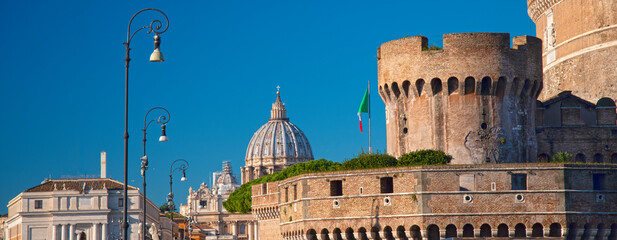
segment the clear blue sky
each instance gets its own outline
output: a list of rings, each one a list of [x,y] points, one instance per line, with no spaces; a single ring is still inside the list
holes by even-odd
[[[535,27],[527,15],[526,1],[187,1],[29,1],[7,0],[0,2],[0,122],[3,135],[0,139],[0,159],[3,169],[0,179],[0,203],[4,206],[17,194],[40,183],[46,177],[59,178],[64,175],[99,174],[99,155],[102,150],[108,152],[108,176],[123,181],[124,83],[125,42],[129,18],[140,9],[150,7],[162,9],[172,21],[169,30],[162,35],[162,51],[166,59],[165,63],[149,63],[148,59],[153,47],[152,35],[139,31],[131,44],[129,139],[129,184],[141,188],[142,181],[139,173],[143,119],[147,110],[156,106],[166,107],[172,114],[167,130],[170,141],[162,144],[157,141],[159,130],[157,126],[149,127],[148,150],[151,165],[148,174],[148,197],[162,205],[168,192],[169,165],[174,159],[183,158],[190,162],[187,182],[179,182],[179,175],[175,175],[174,190],[177,205],[185,203],[189,185],[196,189],[202,181],[210,184],[211,171],[221,170],[221,161],[231,161],[234,173],[240,179],[239,168],[244,165],[245,150],[254,132],[268,120],[277,85],[281,85],[281,97],[286,104],[290,120],[303,130],[311,143],[315,157],[341,161],[368,147],[368,135],[359,133],[356,113],[368,80],[372,82],[372,122],[374,148],[385,150],[384,106],[377,92],[376,48],[385,42],[406,36],[425,35],[431,43],[441,45],[441,34],[463,32],[508,32],[512,36],[535,35]],[[133,29],[148,24],[154,15],[142,14],[133,22]]]

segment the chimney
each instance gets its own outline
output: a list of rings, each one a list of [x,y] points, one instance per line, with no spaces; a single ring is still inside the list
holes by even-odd
[[[104,151],[102,151],[100,156],[101,160],[101,167],[100,172],[101,170],[100,177],[101,178],[106,178],[106,152]]]

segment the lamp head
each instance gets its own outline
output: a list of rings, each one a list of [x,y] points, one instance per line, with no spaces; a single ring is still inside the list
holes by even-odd
[[[161,43],[160,37],[157,33],[154,37],[154,50],[150,57],[150,62],[164,62],[164,58],[160,50],[160,41]]]
[[[166,124],[162,124],[162,133],[159,139],[160,142],[166,142],[168,141],[168,137],[166,135]]]
[[[185,171],[183,169],[183,174],[181,180],[182,181],[186,181],[187,179],[185,175]]]

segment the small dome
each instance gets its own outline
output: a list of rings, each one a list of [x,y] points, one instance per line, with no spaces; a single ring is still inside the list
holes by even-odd
[[[277,166],[281,167],[288,166],[295,163],[313,160],[313,154],[308,140],[304,134],[297,126],[290,122],[286,115],[285,105],[280,98],[280,92],[277,92],[277,100],[272,104],[271,117],[267,123],[257,130],[250,141],[247,149],[245,161],[247,166]]]
[[[223,171],[216,181],[216,185],[218,189],[218,194],[222,195],[226,194],[230,194],[232,192],[240,186],[237,182],[236,178],[233,175],[231,171],[231,165],[229,161],[225,161],[224,163],[223,161]]]

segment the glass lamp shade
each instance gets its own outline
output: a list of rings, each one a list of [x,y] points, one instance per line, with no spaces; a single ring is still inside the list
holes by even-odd
[[[159,48],[155,48],[153,52],[150,57],[150,62],[164,62],[164,58],[162,53],[161,52]]]

